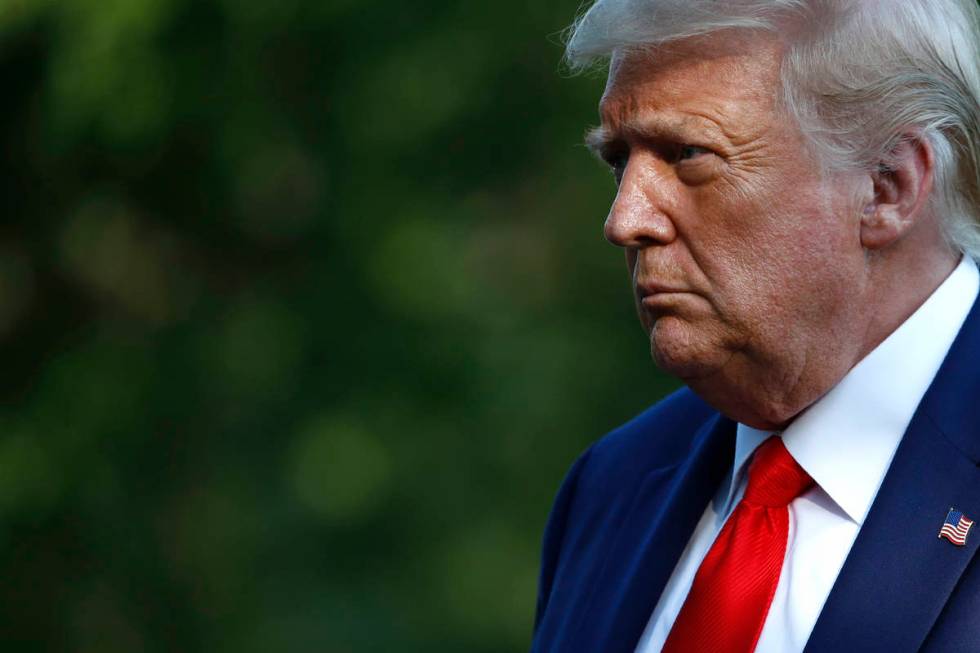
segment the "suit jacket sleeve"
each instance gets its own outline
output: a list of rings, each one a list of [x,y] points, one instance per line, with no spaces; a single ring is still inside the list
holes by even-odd
[[[579,456],[566,476],[558,492],[548,519],[543,540],[542,560],[534,628],[536,633],[548,604],[557,568],[559,564],[566,527],[578,484],[578,480],[592,450],[591,446]]]

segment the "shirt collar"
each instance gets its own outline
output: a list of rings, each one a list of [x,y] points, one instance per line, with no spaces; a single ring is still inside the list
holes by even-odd
[[[932,381],[971,308],[980,288],[980,275],[972,259],[965,256],[955,270],[911,316],[860,362],[833,388],[791,423],[782,434],[787,449],[827,495],[857,524],[862,524],[914,412]],[[741,485],[748,461],[758,445],[775,433],[738,424],[734,465],[725,505],[730,507]]]

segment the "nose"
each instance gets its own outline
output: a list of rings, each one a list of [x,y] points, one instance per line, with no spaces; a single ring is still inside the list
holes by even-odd
[[[655,163],[646,164],[633,155],[626,167],[615,198],[604,225],[604,237],[612,244],[626,248],[641,248],[659,244],[663,245],[672,242],[677,236],[676,227],[668,214],[670,185],[663,171],[658,170]]]

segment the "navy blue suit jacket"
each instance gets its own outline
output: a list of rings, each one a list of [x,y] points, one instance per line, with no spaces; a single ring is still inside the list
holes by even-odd
[[[546,529],[533,646],[534,653],[580,652],[632,653],[687,541],[734,459],[735,424],[717,413],[688,390],[680,390],[594,444],[573,465],[558,494]],[[975,555],[980,542],[980,532],[971,532],[965,546],[958,547],[937,536],[948,510],[954,506],[976,521],[980,512],[980,300],[973,307],[938,374],[917,409],[870,510],[807,643],[806,652],[851,651],[896,653],[919,650],[948,653],[980,650],[980,562]]]

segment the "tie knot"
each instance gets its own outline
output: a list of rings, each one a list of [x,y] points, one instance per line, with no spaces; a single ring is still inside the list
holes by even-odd
[[[785,447],[780,437],[772,436],[757,448],[748,473],[748,482],[744,497],[746,502],[771,507],[784,507],[814,484],[812,479],[795,460]]]

